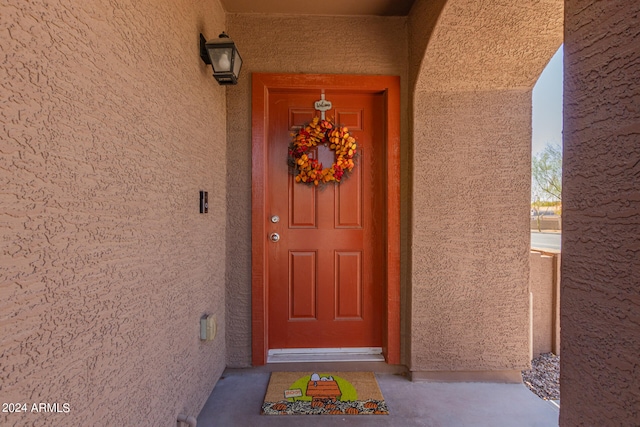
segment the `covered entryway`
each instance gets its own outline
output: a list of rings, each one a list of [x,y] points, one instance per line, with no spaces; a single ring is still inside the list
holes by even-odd
[[[399,362],[399,278],[398,253],[399,207],[397,171],[399,167],[399,79],[395,77],[254,74],[253,79],[253,186],[252,249],[253,293],[253,364],[265,364],[268,350],[305,349],[382,349],[386,360],[391,363]],[[337,123],[347,126],[357,140],[359,157],[351,176],[338,185],[330,184],[319,187],[296,182],[287,165],[287,153],[292,133],[321,114],[314,106],[322,92],[333,106],[325,113]],[[333,152],[327,147],[319,146],[310,154],[328,167],[333,163]]]

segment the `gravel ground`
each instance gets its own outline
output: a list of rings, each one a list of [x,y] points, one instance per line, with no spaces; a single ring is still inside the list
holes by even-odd
[[[532,368],[529,370],[522,371],[523,382],[530,390],[544,400],[560,400],[559,377],[559,372],[560,356],[557,356],[552,353],[545,353],[532,360]]]

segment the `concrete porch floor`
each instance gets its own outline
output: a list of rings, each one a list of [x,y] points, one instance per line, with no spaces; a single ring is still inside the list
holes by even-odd
[[[198,417],[198,427],[311,426],[389,426],[396,427],[429,426],[439,427],[460,426],[522,427],[527,426],[545,427],[558,425],[559,410],[551,403],[539,398],[521,384],[410,382],[399,367],[373,362],[363,363],[274,364],[248,369],[227,369],[217,384]],[[259,413],[269,380],[271,371],[374,371],[390,411],[390,415],[345,416],[337,415],[267,416]]]

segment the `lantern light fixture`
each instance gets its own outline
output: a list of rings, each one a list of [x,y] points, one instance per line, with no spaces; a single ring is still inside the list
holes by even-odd
[[[223,31],[217,39],[207,41],[203,34],[200,34],[200,55],[203,61],[207,64],[212,65],[213,71],[213,75],[220,85],[236,85],[242,64],[242,59],[232,39]]]

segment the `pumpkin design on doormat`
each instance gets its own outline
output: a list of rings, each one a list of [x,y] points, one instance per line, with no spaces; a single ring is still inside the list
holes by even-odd
[[[339,374],[314,372],[310,374],[303,375],[291,382],[291,378],[302,373],[295,373],[273,372],[262,409],[262,413],[269,415],[301,414],[314,415],[328,414],[335,415],[343,415],[388,414],[386,404],[378,387],[373,373],[369,372],[343,373]],[[359,398],[357,387],[364,391],[363,398]]]

